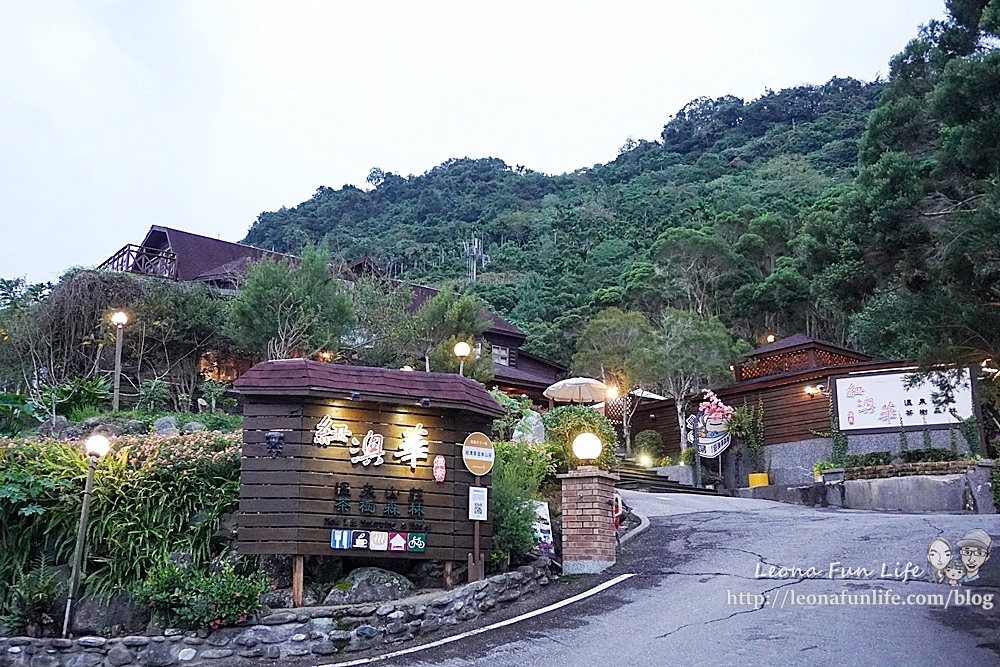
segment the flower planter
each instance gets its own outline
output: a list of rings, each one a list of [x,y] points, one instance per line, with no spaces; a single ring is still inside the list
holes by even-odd
[[[768,473],[752,473],[748,475],[749,487],[751,488],[769,485],[769,478]]]
[[[822,478],[824,483],[829,483],[844,481],[845,472],[843,468],[834,468],[823,471]]]

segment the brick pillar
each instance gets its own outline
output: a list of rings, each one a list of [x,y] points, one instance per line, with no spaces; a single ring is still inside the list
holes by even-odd
[[[614,483],[620,478],[617,474],[603,471],[594,466],[581,466],[567,474],[558,476],[562,481],[562,561],[564,574],[588,574],[599,573],[616,562],[616,535],[613,516]]]

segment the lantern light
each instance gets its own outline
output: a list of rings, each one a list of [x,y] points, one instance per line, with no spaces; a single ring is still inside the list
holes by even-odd
[[[609,385],[606,390],[605,394],[608,401],[614,400],[619,397],[619,391],[617,387],[613,385]]]
[[[116,326],[121,327],[127,324],[129,319],[127,314],[123,311],[117,311],[111,316],[111,320]]]
[[[103,435],[95,434],[89,437],[86,442],[86,448],[88,456],[99,458],[107,454],[110,448],[110,442],[108,438]]]
[[[601,454],[603,445],[599,437],[592,433],[584,432],[576,436],[572,445],[572,450],[575,456],[582,461],[591,461],[597,459]]]

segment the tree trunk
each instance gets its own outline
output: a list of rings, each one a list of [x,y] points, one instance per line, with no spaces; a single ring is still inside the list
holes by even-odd
[[[680,434],[680,445],[682,454],[688,445],[687,440],[687,431],[685,415],[685,406],[683,400],[675,397],[675,404],[677,415]]]

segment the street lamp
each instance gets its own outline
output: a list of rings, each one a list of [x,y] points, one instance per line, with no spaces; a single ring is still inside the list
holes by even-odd
[[[72,606],[79,583],[82,558],[88,520],[94,476],[98,460],[108,452],[110,447],[110,440],[103,435],[95,434],[86,440],[86,448],[89,461],[77,538],[73,555],[71,575],[64,619],[62,637],[67,639],[69,632]]]
[[[116,342],[115,365],[114,381],[113,402],[113,411],[117,412],[119,410],[120,392],[121,365],[122,343],[122,334],[124,325],[128,323],[128,315],[123,311],[117,311],[112,315],[111,320],[116,326]]]
[[[472,349],[469,343],[465,341],[460,341],[454,345],[453,351],[456,357],[460,358],[460,375],[464,376],[464,360],[471,354]]]
[[[572,449],[574,456],[579,459],[586,465],[590,465],[590,463],[601,455],[603,444],[598,436],[589,432],[583,432],[576,436],[572,444]]]

